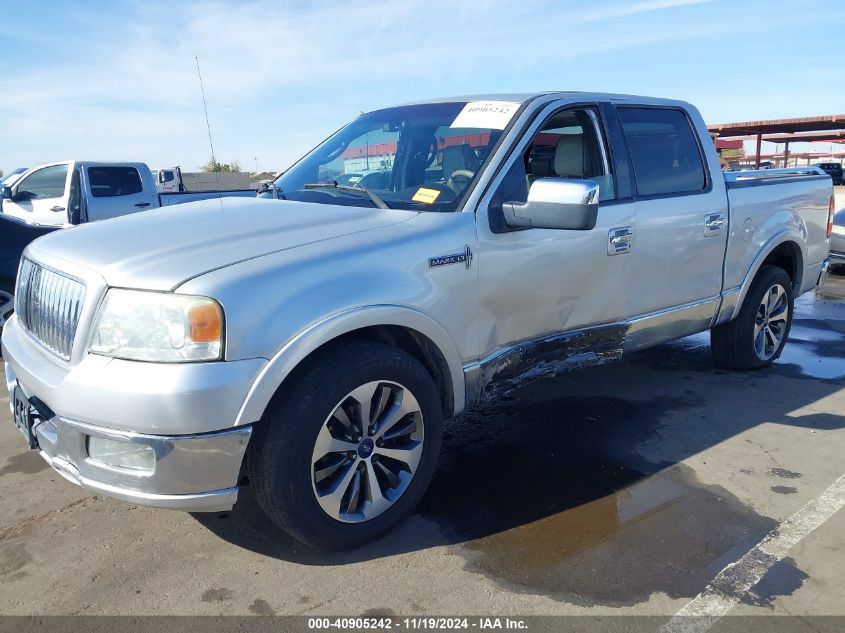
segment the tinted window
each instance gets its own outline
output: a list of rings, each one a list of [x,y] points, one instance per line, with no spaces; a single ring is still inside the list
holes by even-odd
[[[141,179],[137,169],[130,167],[89,167],[88,172],[92,197],[110,197],[130,195],[140,193],[142,189]]]
[[[167,170],[163,171],[163,180],[166,182],[171,181],[175,179],[174,172],[171,170]]]
[[[618,110],[631,153],[638,194],[643,195],[684,193],[704,190],[706,183],[705,172],[696,137],[685,114],[681,110],[623,107]]]
[[[17,190],[17,200],[29,200],[56,198],[64,196],[68,165],[57,165],[38,170],[22,180]]]

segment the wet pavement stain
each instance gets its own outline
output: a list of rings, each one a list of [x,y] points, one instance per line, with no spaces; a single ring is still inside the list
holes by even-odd
[[[797,479],[803,477],[802,473],[792,471],[782,468],[771,468],[767,471],[770,475],[785,479]]]
[[[677,598],[697,595],[719,570],[749,548],[776,525],[774,520],[757,515],[722,488],[702,485],[688,467],[678,465],[612,494],[518,527],[474,540],[462,546],[469,570],[482,574],[513,591],[546,595],[555,599],[582,605],[631,606],[645,601],[655,592]]]
[[[258,615],[275,615],[275,612],[268,602],[263,599],[257,598],[249,605],[248,610],[252,613]]]
[[[47,464],[36,451],[27,451],[25,452],[16,454],[9,458],[4,466],[0,470],[0,477],[5,475],[14,473],[27,475],[34,474],[49,468]]]
[[[584,605],[631,606],[658,592],[677,598],[697,595],[726,564],[735,560],[775,527],[776,521],[759,515],[721,487],[701,484],[690,468],[680,463],[648,463],[633,448],[658,436],[663,414],[702,405],[695,399],[663,396],[648,400],[628,401],[609,398],[573,397],[543,402],[522,402],[518,408],[478,417],[472,422],[490,432],[482,441],[451,447],[461,441],[460,435],[445,444],[443,462],[420,508],[423,516],[434,519],[452,544],[452,551],[465,559],[467,569],[483,575],[511,591],[548,596],[558,600]]]
[[[9,576],[16,578],[22,577],[16,573],[32,561],[32,556],[22,544],[18,543],[0,544],[0,577]]]
[[[789,486],[772,486],[771,489],[774,492],[780,494],[793,494],[797,493],[797,488]]]
[[[363,617],[369,617],[374,618],[395,616],[396,612],[389,608],[372,608],[365,611],[360,615]]]
[[[233,599],[234,595],[232,591],[225,588],[213,589],[207,590],[202,594],[201,599],[204,602],[210,602],[208,603],[229,601]]]
[[[746,604],[771,608],[774,607],[774,600],[778,597],[791,595],[804,584],[810,578],[805,572],[798,568],[795,561],[791,558],[785,558],[771,566],[761,580],[747,593],[743,594],[741,601]]]

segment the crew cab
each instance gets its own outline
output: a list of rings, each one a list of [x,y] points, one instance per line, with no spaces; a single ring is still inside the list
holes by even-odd
[[[595,93],[551,92],[424,101],[363,114],[319,145],[274,181],[269,199],[226,199],[139,214],[47,235],[27,247],[17,279],[17,309],[1,335],[10,405],[26,443],[68,480],[96,492],[138,504],[192,511],[222,511],[232,508],[245,474],[261,507],[276,524],[310,546],[347,548],[377,537],[414,510],[434,473],[445,421],[474,405],[492,406],[528,380],[614,360],[662,342],[709,329],[715,363],[729,368],[760,369],[777,359],[789,335],[795,297],[818,286],[827,271],[833,206],[831,180],[816,168],[724,173],[699,111],[682,101]],[[388,173],[372,190],[340,177],[361,172],[370,161]]]

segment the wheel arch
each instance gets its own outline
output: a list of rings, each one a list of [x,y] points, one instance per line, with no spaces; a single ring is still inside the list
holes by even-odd
[[[755,258],[743,280],[738,298],[734,306],[730,319],[734,319],[738,315],[750,287],[762,267],[766,265],[774,265],[783,268],[791,279],[794,293],[797,295],[802,287],[804,271],[804,253],[800,245],[801,239],[788,230],[773,236]]]
[[[345,340],[362,339],[391,344],[409,353],[420,361],[433,378],[441,395],[444,417],[448,418],[464,409],[465,401],[465,387],[461,358],[457,348],[444,328],[428,315],[408,307],[391,305],[381,305],[356,308],[330,317],[310,326],[293,337],[273,356],[256,379],[242,404],[234,426],[253,423],[261,419],[267,406],[289,377],[303,362],[332,345],[340,344]]]

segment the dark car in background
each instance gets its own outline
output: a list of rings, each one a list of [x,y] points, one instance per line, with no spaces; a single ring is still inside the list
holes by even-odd
[[[830,254],[831,264],[841,271],[845,266],[845,206],[834,214],[832,231],[830,239]]]
[[[843,185],[845,182],[843,175],[843,168],[840,163],[827,162],[815,165],[831,176],[834,185]]]

